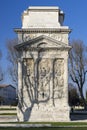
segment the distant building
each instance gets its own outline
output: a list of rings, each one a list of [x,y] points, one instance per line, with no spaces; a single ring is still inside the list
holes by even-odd
[[[16,100],[16,88],[11,85],[7,85],[1,84],[0,87],[0,104],[3,105],[10,105],[15,104]]]

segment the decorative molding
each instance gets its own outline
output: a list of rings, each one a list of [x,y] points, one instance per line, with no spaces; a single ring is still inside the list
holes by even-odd
[[[72,47],[62,42],[52,38],[53,37],[45,36],[47,35],[43,35],[39,36],[33,39],[31,39],[28,41],[22,43],[15,46],[17,50],[18,48],[18,50],[24,48],[29,50],[33,50],[31,49],[35,50],[39,50],[44,49],[42,50],[47,49],[55,49],[59,50],[57,49],[65,50],[63,49],[70,50],[71,48]],[[48,43],[48,41],[54,44],[51,46],[50,45],[48,46],[41,47],[36,45],[35,47],[35,43],[45,43],[43,42],[47,43],[46,42]],[[32,46],[33,43],[34,46]]]
[[[64,28],[22,28],[24,29],[17,28],[13,30],[17,33],[23,33],[28,32],[26,33],[33,32],[54,32],[61,33],[59,32],[64,33],[70,33],[71,31],[72,30],[67,27],[66,28],[62,27]]]

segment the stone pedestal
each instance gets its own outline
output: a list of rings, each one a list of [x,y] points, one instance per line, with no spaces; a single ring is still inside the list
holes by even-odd
[[[41,122],[52,122],[65,121],[69,121],[69,116],[68,95],[68,52],[71,48],[68,44],[68,35],[70,31],[68,27],[62,25],[64,17],[63,11],[56,7],[31,7],[24,11],[24,12],[22,16],[22,29],[15,29],[15,30],[18,34],[19,42],[17,46],[16,47],[19,52],[19,58],[23,61],[18,63],[18,80],[19,100],[17,116],[19,121]]]

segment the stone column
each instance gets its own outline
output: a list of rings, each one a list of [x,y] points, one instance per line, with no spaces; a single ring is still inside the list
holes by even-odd
[[[23,97],[22,92],[23,94],[22,90],[23,92],[22,88],[23,90],[22,86],[23,88],[22,79],[22,59],[18,59],[18,95],[19,105],[22,105],[22,101]]]
[[[68,122],[70,120],[70,116],[69,113],[70,115],[70,110],[68,102],[68,52],[66,52],[64,60],[64,93],[63,106],[64,107],[63,112],[67,114],[64,115],[64,117]]]

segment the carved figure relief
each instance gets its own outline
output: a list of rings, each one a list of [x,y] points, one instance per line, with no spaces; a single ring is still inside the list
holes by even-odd
[[[23,71],[24,79],[23,77],[24,82],[24,86],[26,86],[26,88],[25,88],[30,99],[31,102],[34,98],[34,64],[33,59],[25,59],[24,62],[23,67]]]
[[[27,41],[31,39],[29,35],[30,34],[23,34],[23,40],[24,42]]]
[[[39,99],[43,100],[47,100],[49,98],[50,90],[50,77],[51,79],[50,72],[50,67],[51,63],[49,59],[42,59],[39,63],[39,84],[38,93]]]
[[[64,80],[63,76],[64,70],[64,63],[63,59],[56,59],[54,62],[54,99],[57,98],[62,98],[63,96],[63,90]]]
[[[23,34],[23,40],[24,42],[37,37],[41,35],[43,35],[43,33],[36,33],[38,34],[34,33],[25,33],[27,34]],[[60,34],[50,33],[44,33],[44,35],[51,37],[54,39],[58,40],[59,41],[64,42],[65,40],[64,36]]]
[[[23,34],[23,40],[24,42],[34,38],[37,37],[37,34],[32,34],[28,33],[30,34]]]
[[[63,40],[63,36],[59,34],[52,33],[50,34],[49,32],[48,36],[53,38],[59,41],[62,41]]]

